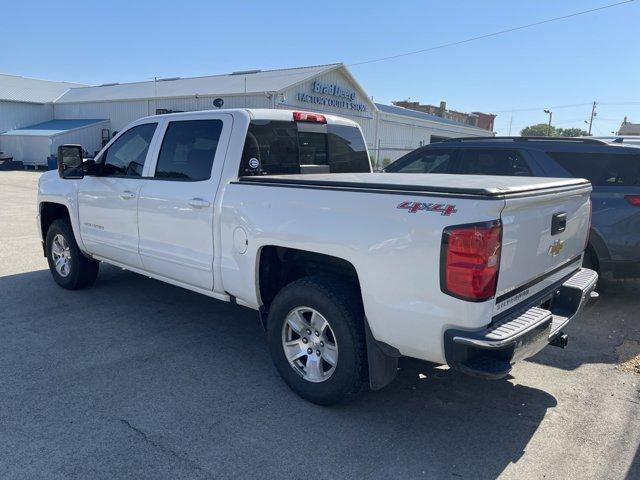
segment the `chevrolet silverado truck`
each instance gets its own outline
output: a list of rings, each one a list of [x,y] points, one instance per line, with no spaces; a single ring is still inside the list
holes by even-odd
[[[309,401],[324,405],[351,398],[367,386],[378,390],[394,379],[400,356],[414,357],[489,378],[505,378],[515,362],[533,355],[548,344],[563,346],[568,341],[563,329],[595,294],[596,272],[580,267],[590,221],[590,183],[584,179],[372,173],[367,148],[358,125],[343,118],[305,112],[236,109],[159,115],[137,120],[114,137],[93,160],[83,160],[81,146],[60,146],[57,170],[41,175],[38,196],[38,224],[53,280],[66,289],[77,289],[93,285],[102,262],[258,311],[274,364],[289,388]]]

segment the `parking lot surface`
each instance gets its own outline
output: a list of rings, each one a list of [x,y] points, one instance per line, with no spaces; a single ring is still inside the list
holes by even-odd
[[[565,350],[548,347],[533,358],[517,365],[507,381],[485,381],[417,362],[404,361],[397,380],[382,391],[368,393],[354,403],[327,408],[311,405],[290,392],[273,368],[255,312],[221,302],[129,272],[103,265],[95,287],[80,291],[64,291],[50,277],[37,234],[34,217],[38,172],[0,172],[0,479],[37,478],[127,479],[132,478],[279,478],[312,480],[342,478],[640,478],[640,375],[616,366],[640,349],[640,283],[626,282],[604,286],[598,303],[588,308],[581,319],[566,329],[571,341]]]

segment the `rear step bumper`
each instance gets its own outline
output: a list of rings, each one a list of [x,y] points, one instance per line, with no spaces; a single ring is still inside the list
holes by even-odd
[[[510,372],[513,364],[518,361],[532,356],[550,343],[562,347],[566,344],[567,336],[561,331],[570,321],[578,316],[588,301],[595,288],[598,277],[597,273],[588,269],[582,268],[559,285],[554,286],[542,299],[537,295],[537,306],[528,305],[511,312],[486,329],[478,331],[449,330],[445,332],[445,353],[448,365],[472,375],[490,378],[503,378]],[[539,307],[548,300],[547,308]]]

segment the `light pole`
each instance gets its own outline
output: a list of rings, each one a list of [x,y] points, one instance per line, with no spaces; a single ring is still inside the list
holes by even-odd
[[[544,112],[549,115],[549,118],[547,130],[547,136],[551,136],[551,127],[553,111],[545,109]]]

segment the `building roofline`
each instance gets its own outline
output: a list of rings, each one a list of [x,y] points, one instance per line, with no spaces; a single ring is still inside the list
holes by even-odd
[[[26,76],[13,74],[9,73],[0,72],[0,75],[5,76],[30,80],[40,81],[50,83],[60,83],[74,85],[78,86],[72,88],[83,88],[91,85],[81,83],[66,81],[68,80],[52,80]]]
[[[191,80],[216,77],[224,77],[233,75],[239,77],[265,73],[292,70],[299,70],[311,68],[315,68],[336,66],[342,64],[336,63],[331,63],[333,64],[304,66],[298,67],[290,67],[277,69],[257,70],[259,71],[251,70],[247,70],[246,73],[238,73],[234,72],[209,75],[201,75],[185,77],[176,77],[165,80],[158,78],[158,81],[170,81]],[[128,82],[116,82],[112,84],[90,85],[85,85],[78,87],[73,87],[80,89],[105,87],[123,85],[132,85],[155,82],[153,78],[151,79]],[[175,98],[173,97],[164,97],[167,98]]]

